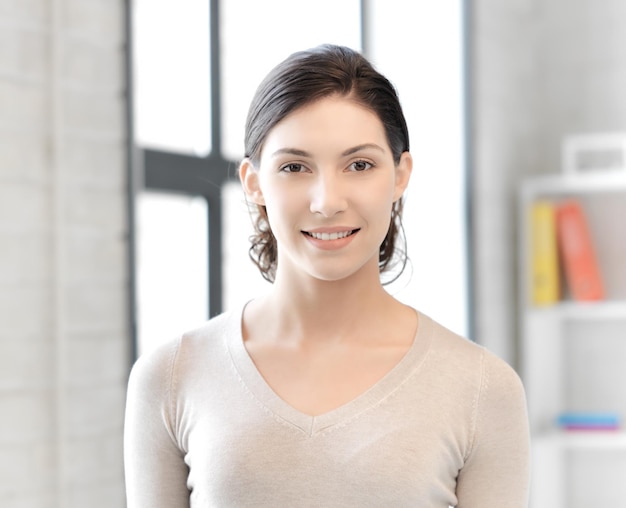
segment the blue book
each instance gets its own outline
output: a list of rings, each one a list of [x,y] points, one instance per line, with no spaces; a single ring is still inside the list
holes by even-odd
[[[620,415],[612,412],[564,412],[559,415],[557,419],[558,425],[564,427],[580,426],[585,427],[616,427],[620,425]]]

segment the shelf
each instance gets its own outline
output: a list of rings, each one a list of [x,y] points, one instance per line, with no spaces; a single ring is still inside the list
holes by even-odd
[[[626,191],[626,172],[616,172],[607,173],[575,175],[554,174],[538,176],[524,182],[522,189],[523,194],[528,201],[533,197],[544,194],[563,195],[575,193],[595,193],[618,192]]]
[[[623,262],[626,258],[626,245],[623,228],[626,206],[626,170],[620,172],[571,175],[554,173],[524,180],[518,196],[518,225],[520,251],[518,260],[520,299],[520,330],[522,345],[522,375],[528,399],[534,474],[531,486],[531,506],[535,508],[571,506],[573,498],[577,500],[576,506],[612,506],[621,492],[613,494],[613,483],[619,490],[620,483],[612,478],[622,478],[626,472],[626,424],[617,430],[593,431],[568,431],[554,425],[558,414],[568,407],[585,408],[609,408],[626,418],[626,396],[623,389],[626,384],[626,336],[626,275]],[[571,197],[584,205],[605,284],[606,299],[602,301],[582,302],[569,299],[564,291],[564,300],[551,305],[535,306],[532,301],[532,206],[543,200],[558,205]],[[589,499],[602,499],[602,502],[585,502]],[[562,279],[563,290],[567,287],[567,280]],[[581,494],[586,500],[579,503]]]
[[[528,312],[534,316],[543,316],[555,318],[574,320],[605,320],[626,319],[626,300],[611,300],[613,301],[591,302],[577,302],[569,301],[543,307],[529,307]]]
[[[555,430],[544,433],[539,433],[532,437],[532,442],[539,446],[552,446],[557,447],[563,450],[610,450],[614,451],[621,450],[626,451],[626,431],[622,430],[615,431],[559,431]]]

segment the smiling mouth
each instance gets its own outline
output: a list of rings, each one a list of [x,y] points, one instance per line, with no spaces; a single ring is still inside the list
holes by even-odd
[[[319,240],[328,241],[336,240],[340,239],[345,238],[357,232],[358,228],[353,230],[349,230],[341,232],[334,232],[330,233],[324,232],[311,232],[303,231],[303,233],[311,237]]]

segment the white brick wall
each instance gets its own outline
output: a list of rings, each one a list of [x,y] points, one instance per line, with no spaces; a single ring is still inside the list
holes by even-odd
[[[0,506],[15,508],[123,507],[122,427],[125,387],[128,368],[125,156],[123,65],[123,0],[0,0],[0,415]],[[58,60],[51,58],[56,42]]]

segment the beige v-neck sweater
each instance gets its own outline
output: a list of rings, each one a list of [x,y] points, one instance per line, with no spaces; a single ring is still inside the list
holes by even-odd
[[[241,309],[218,316],[200,328],[141,357],[134,366],[129,383],[125,429],[125,460],[128,508],[281,507],[330,507],[519,508],[527,506],[529,451],[529,438],[524,390],[517,375],[508,365],[478,345],[459,337],[421,313],[414,343],[400,363],[371,389],[350,402],[324,415],[313,417],[301,413],[280,399],[265,382],[245,350],[241,330]]]

